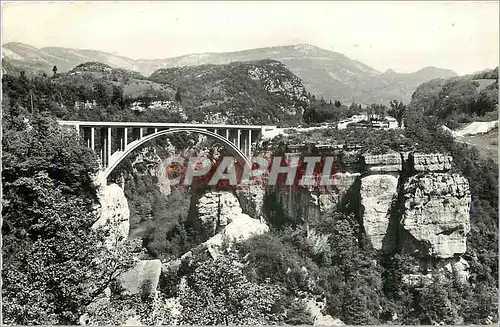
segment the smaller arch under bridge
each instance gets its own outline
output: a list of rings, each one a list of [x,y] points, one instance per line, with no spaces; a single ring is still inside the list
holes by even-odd
[[[138,122],[101,122],[79,121],[61,121],[57,122],[62,126],[75,129],[79,137],[83,138],[84,142],[98,155],[105,179],[112,172],[125,157],[135,149],[149,141],[161,136],[181,132],[194,132],[218,140],[244,165],[250,165],[249,159],[252,155],[252,147],[260,138],[265,131],[275,129],[275,126],[259,125],[190,124],[184,123],[160,123]]]

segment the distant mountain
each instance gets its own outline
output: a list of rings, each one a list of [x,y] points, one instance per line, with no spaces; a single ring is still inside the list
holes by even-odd
[[[191,54],[172,58],[152,60],[135,60],[100,51],[52,47],[39,49],[31,46],[19,43],[8,43],[3,46],[3,55],[6,62],[3,66],[8,71],[6,65],[33,70],[41,70],[50,75],[55,64],[60,72],[65,72],[82,63],[92,61],[102,62],[113,67],[137,71],[147,76],[151,74],[158,69],[209,64],[224,64],[232,62],[274,59],[283,62],[292,73],[301,78],[307,90],[317,97],[323,97],[327,100],[339,100],[344,103],[355,101],[362,104],[379,103],[386,103],[393,99],[409,102],[412,94],[418,85],[431,79],[452,77],[457,75],[453,71],[431,67],[427,67],[413,73],[397,73],[390,70],[382,73],[358,61],[353,60],[341,54],[305,44],[262,48],[224,53],[211,53]]]

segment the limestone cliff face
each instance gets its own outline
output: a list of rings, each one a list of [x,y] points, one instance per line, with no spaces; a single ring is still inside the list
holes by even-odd
[[[400,153],[386,153],[388,154],[376,155],[371,155],[369,154],[363,155],[363,160],[365,165],[369,172],[374,173],[394,172],[398,172],[402,170],[402,158]]]
[[[434,154],[429,154],[415,153],[410,155],[409,159],[412,163],[414,171],[419,172],[442,172],[447,171],[451,169],[452,161],[453,157],[438,153]]]
[[[262,208],[263,208],[265,193],[266,195],[266,190],[264,186],[259,184],[253,184],[240,188],[236,190],[236,194],[239,200],[242,210],[251,216],[257,219],[263,216]]]
[[[109,231],[109,235],[106,241],[106,245],[111,248],[115,247],[128,238],[130,225],[129,221],[130,213],[127,200],[122,188],[116,184],[106,185],[102,182],[98,190],[98,197],[100,204],[100,208],[98,209],[99,219],[94,223],[93,228],[102,227]],[[126,292],[133,294],[144,292],[151,294],[155,292],[158,284],[158,281],[161,270],[161,262],[158,260],[138,260],[133,268],[121,275],[119,279]]]
[[[98,212],[99,219],[94,223],[93,228],[103,227],[111,232],[108,240],[109,244],[114,244],[119,239],[124,239],[128,237],[130,224],[129,222],[130,212],[127,200],[122,189],[116,184],[112,184],[108,185],[101,185],[98,190],[99,207]]]
[[[404,230],[404,250],[420,257],[450,258],[457,254],[463,254],[466,250],[466,236],[470,229],[469,215],[471,202],[470,192],[468,182],[465,178],[457,174],[435,173],[425,173],[410,177],[404,186],[404,213],[402,218],[401,225]]]
[[[329,192],[320,192],[317,196],[317,203],[315,203],[319,208],[319,212],[320,216],[328,215],[338,210],[340,204],[342,200],[346,193],[349,189],[360,176],[360,173],[341,172],[336,174],[331,177],[331,186]]]
[[[207,235],[214,236],[218,231],[226,226],[236,217],[242,214],[242,210],[237,197],[232,192],[224,191],[209,191],[199,198],[196,204],[198,215],[198,219]]]
[[[398,177],[390,175],[382,175],[378,174],[368,176],[361,178],[361,186],[360,191],[361,203],[363,210],[362,219],[366,235],[371,241],[374,248],[378,250],[382,249],[382,242],[387,232],[391,214],[391,207],[397,195]]]
[[[355,198],[354,208],[368,238],[376,250],[400,249],[417,257],[441,260],[463,254],[466,249],[466,237],[470,230],[469,215],[471,198],[467,180],[462,176],[448,172],[452,164],[452,157],[441,154],[404,153],[389,153],[381,155],[361,154],[362,165],[345,167],[343,172],[334,175],[332,187],[325,190],[317,187],[293,189],[277,186],[267,193],[260,189],[259,197],[274,197],[267,200],[277,202],[284,215],[297,223],[306,223],[327,217],[350,201],[347,196]],[[258,208],[264,201],[252,202],[252,192],[238,194],[252,203],[254,212],[263,212]],[[319,252],[323,241],[312,237],[311,242]]]
[[[326,189],[316,186],[311,186],[299,188],[292,188],[292,189],[276,187],[270,192],[275,194],[277,202],[283,209],[285,215],[294,220],[303,222],[317,220],[332,214],[338,210],[342,200],[345,195],[350,188],[359,177],[360,173],[356,172],[352,173],[348,172],[340,172],[330,177],[330,184]]]

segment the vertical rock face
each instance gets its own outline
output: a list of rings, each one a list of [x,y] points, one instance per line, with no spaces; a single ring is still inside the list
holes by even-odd
[[[100,206],[98,210],[99,218],[92,227],[95,228],[101,227],[110,230],[110,235],[109,242],[113,243],[118,238],[128,238],[130,223],[129,221],[130,213],[127,200],[122,189],[116,184],[111,184],[109,185],[101,185],[98,195]]]
[[[245,212],[262,213],[263,199],[268,195],[277,197],[268,199],[278,205],[283,214],[296,223],[318,220],[331,214],[339,209],[339,204],[343,204],[355,195],[354,201],[363,207],[361,219],[367,236],[371,241],[375,249],[384,250],[386,246],[395,247],[422,259],[438,259],[439,262],[452,257],[456,258],[466,250],[466,236],[470,230],[469,215],[471,198],[468,183],[464,177],[448,172],[452,165],[452,157],[441,153],[429,154],[406,152],[395,152],[379,155],[364,154],[354,151],[341,153],[343,169],[348,169],[349,172],[338,173],[331,177],[332,183],[327,187],[312,186],[293,189],[277,186],[267,195],[264,186],[259,186],[257,191],[238,191],[238,195],[245,200]],[[321,251],[323,240],[311,230],[310,242],[317,251]],[[350,198],[345,200],[346,192]],[[461,271],[466,269],[458,265]],[[356,165],[358,161],[363,165]],[[425,270],[425,265],[420,267]]]
[[[404,236],[404,250],[420,257],[450,258],[457,254],[463,254],[466,250],[466,236],[470,229],[469,215],[471,202],[470,192],[468,182],[465,178],[457,174],[435,173],[429,173],[411,176],[404,186],[404,213],[402,219],[402,227],[406,232]]]
[[[229,224],[234,218],[242,213],[242,210],[237,197],[233,193],[225,191],[218,192],[214,191],[208,191],[198,201],[196,205],[198,213],[198,218],[201,223],[203,229],[211,236],[215,235],[219,229],[223,228]]]
[[[352,173],[346,172],[344,173],[337,173],[331,177],[331,184],[332,184],[327,192],[322,192],[318,197],[319,213],[323,216],[328,215],[336,211],[337,211],[340,202],[347,191],[353,184],[360,175],[359,173]]]
[[[266,191],[264,185],[252,184],[238,189],[236,192],[243,211],[255,218],[259,218],[263,215],[262,210]]]
[[[99,213],[99,219],[94,223],[93,228],[102,227],[110,231],[106,244],[109,247],[114,247],[118,242],[127,238],[129,233],[129,220],[130,212],[126,198],[123,189],[116,184],[106,185],[102,182],[99,187],[98,196],[100,204]],[[161,270],[161,264],[160,260],[139,260],[134,267],[120,276],[120,282],[127,292],[132,294],[136,294],[143,291],[147,294],[151,294],[156,290]]]
[[[387,232],[390,218],[390,211],[393,200],[397,195],[398,177],[390,175],[371,175],[362,178],[360,191],[361,203],[364,209],[363,216],[363,223],[367,237],[371,240],[373,247],[378,250],[382,249],[382,241]]]
[[[343,173],[337,173],[330,177],[329,186],[319,188],[312,186],[307,188],[293,189],[277,188],[276,190],[279,203],[287,216],[296,221],[303,220],[303,221],[312,220],[317,220],[332,214],[338,210],[338,207],[344,195],[360,175],[359,173],[352,173],[347,172]]]
[[[277,201],[283,210],[284,215],[297,222],[302,221],[306,221],[310,219],[315,219],[319,216],[317,199],[317,195],[304,188],[305,189],[293,188],[281,188],[277,187],[275,191],[276,193]]]

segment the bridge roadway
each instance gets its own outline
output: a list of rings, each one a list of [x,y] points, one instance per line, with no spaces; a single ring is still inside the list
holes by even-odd
[[[84,140],[88,147],[97,153],[101,161],[101,165],[106,177],[110,174],[113,169],[132,151],[143,144],[159,136],[182,132],[192,132],[207,136],[217,140],[224,144],[238,160],[245,164],[250,164],[249,158],[252,154],[252,147],[260,138],[265,131],[272,130],[277,126],[261,125],[238,125],[216,124],[170,123],[136,122],[113,122],[67,121],[59,120],[60,125],[76,129],[77,134]],[[130,128],[131,133],[127,132]]]

